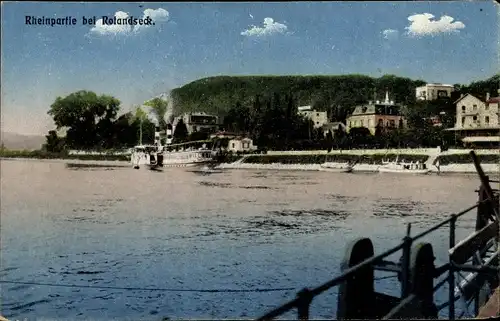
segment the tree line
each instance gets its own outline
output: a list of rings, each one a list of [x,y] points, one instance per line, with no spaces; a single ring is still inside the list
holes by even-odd
[[[341,76],[285,76],[213,77],[196,81],[174,90],[171,94],[177,115],[189,111],[200,111],[223,116],[225,129],[249,134],[254,140],[256,145],[264,148],[285,149],[304,149],[334,146],[345,148],[368,145],[373,146],[426,146],[455,143],[451,134],[442,129],[454,126],[456,106],[452,103],[462,94],[470,93],[484,99],[486,92],[495,95],[499,87],[500,75],[466,85],[456,84],[452,98],[428,102],[415,102],[415,88],[425,82],[388,75],[378,78],[359,75]],[[108,95],[98,95],[94,92],[82,90],[63,97],[57,97],[47,113],[53,118],[56,128],[48,132],[44,149],[51,152],[58,152],[68,149],[117,149],[131,147],[139,143],[150,144],[154,142],[155,123],[163,130],[167,127],[165,119],[168,101],[156,97],[144,104],[148,110],[138,107],[131,112],[120,113],[120,100]],[[408,120],[408,128],[386,131],[378,130],[375,136],[370,135],[363,128],[353,130],[349,135],[339,130],[325,134],[320,130],[315,128],[310,120],[302,118],[296,111],[298,106],[309,105],[319,111],[327,111],[331,121],[345,121],[356,105],[385,95],[385,90],[389,90],[393,100],[404,105],[403,114]],[[175,127],[174,142],[207,139],[207,133],[195,133],[188,135],[186,126],[182,121]],[[431,116],[438,116],[443,124],[443,128],[433,127],[428,120]],[[67,130],[64,138],[57,134],[60,129]],[[154,115],[154,122],[147,117],[148,112]]]

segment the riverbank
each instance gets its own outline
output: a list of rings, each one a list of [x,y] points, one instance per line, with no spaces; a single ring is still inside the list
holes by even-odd
[[[130,161],[116,160],[91,160],[87,159],[65,158],[55,158],[45,159],[22,157],[0,157],[0,161],[14,161],[37,162],[47,162],[56,163],[77,164],[88,165],[105,166],[128,167],[130,166]]]
[[[222,169],[260,169],[283,170],[307,170],[320,171],[322,163],[328,162],[340,164],[350,162],[354,163],[353,172],[377,172],[383,161],[393,161],[398,160],[408,162],[418,162],[426,164],[431,173],[475,173],[476,169],[469,156],[470,150],[450,150],[442,152],[438,149],[416,149],[412,150],[362,150],[332,151],[328,153],[324,151],[271,151],[266,154],[254,155],[245,155],[233,162],[228,162],[218,165]],[[488,174],[500,174],[500,153],[496,150],[477,150],[483,169]]]
[[[48,160],[69,160],[92,161],[130,161],[130,155],[116,154],[112,153],[104,154],[79,154],[57,153],[53,153],[41,151],[26,151],[4,150],[0,150],[0,159],[25,159]]]
[[[288,164],[276,163],[264,164],[246,163],[224,163],[219,165],[218,168],[223,169],[248,169],[271,170],[295,170],[318,171],[322,170],[320,164]],[[438,171],[437,167],[430,167],[430,173],[477,173],[474,164],[450,164],[448,165],[440,166]],[[353,172],[378,172],[378,170],[381,165],[375,164],[356,164],[353,168]],[[486,174],[500,174],[500,166],[497,164],[481,164],[483,169]]]
[[[329,162],[339,164],[349,162],[356,163],[353,169],[354,172],[377,172],[383,161],[393,161],[397,159],[407,162],[416,162],[425,163],[432,173],[476,173],[475,168],[468,154],[471,150],[463,149],[449,150],[442,152],[437,148],[429,149],[352,150],[314,151],[270,151],[266,154],[228,155],[222,163],[216,167],[223,169],[298,170],[305,170],[320,171],[322,163]],[[60,154],[37,151],[3,151],[0,155],[0,160],[12,160],[58,162],[78,164],[118,166],[130,166],[130,156],[124,155],[91,155],[87,154],[77,155]],[[500,174],[500,152],[496,150],[474,150],[480,159],[484,171],[489,174]]]

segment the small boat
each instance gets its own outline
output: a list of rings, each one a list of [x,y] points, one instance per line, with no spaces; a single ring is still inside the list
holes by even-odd
[[[430,168],[429,170],[424,163],[420,163],[419,161],[415,162],[403,162],[399,161],[399,155],[394,162],[384,162],[383,160],[383,165],[378,168],[378,172],[389,173],[395,173],[418,174],[426,174],[430,172]]]
[[[343,172],[347,173],[348,172],[352,172],[353,168],[353,166],[349,163],[338,163],[330,162],[326,162],[320,165],[320,170],[322,171],[335,172]]]

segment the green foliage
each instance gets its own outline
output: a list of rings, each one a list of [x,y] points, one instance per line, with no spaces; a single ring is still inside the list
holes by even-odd
[[[282,97],[279,93],[274,93],[266,97],[256,95],[250,107],[237,102],[234,107],[229,109],[227,116],[224,119],[224,125],[227,130],[240,133],[245,133],[251,137],[256,145],[262,148],[270,147],[280,149],[292,148],[299,141],[308,139],[313,141],[320,140],[323,135],[318,131],[313,129],[313,125],[311,121],[305,119],[296,113],[298,105],[296,98],[289,94]]]
[[[388,75],[378,78],[374,78],[362,75],[342,75],[338,76],[222,76],[205,78],[195,81],[173,90],[171,94],[175,102],[176,113],[180,113],[192,111],[204,111],[208,113],[219,112],[224,115],[239,102],[241,106],[251,108],[255,101],[254,97],[259,95],[266,98],[272,97],[274,93],[293,93],[298,105],[312,105],[319,110],[328,111],[334,120],[343,121],[357,103],[365,102],[372,99],[375,91],[378,99],[383,99],[386,90],[390,91],[391,99],[405,104],[412,103],[415,99],[415,88],[426,82]]]
[[[463,93],[470,93],[480,98],[484,98],[486,91],[495,96],[499,88],[500,74],[486,80],[474,82],[469,85],[455,84],[457,91],[452,98],[428,102],[415,102],[415,87],[423,85],[423,81],[387,75],[377,78],[360,75],[326,76],[223,76],[200,79],[172,91],[171,96],[175,102],[177,114],[192,111],[202,111],[224,115],[224,126],[226,130],[249,134],[260,148],[287,149],[307,149],[354,148],[366,145],[383,147],[452,146],[456,143],[453,134],[433,126],[423,119],[439,114],[444,128],[452,127],[455,120],[455,108],[453,101]],[[53,117],[57,128],[67,127],[66,138],[57,137],[56,131],[49,131],[44,149],[48,152],[58,153],[66,149],[105,149],[131,147],[142,140],[146,145],[154,142],[154,125],[147,117],[147,113],[139,107],[132,113],[124,113],[117,118],[121,101],[108,95],[98,95],[93,92],[82,90],[63,97],[57,97],[47,113]],[[312,122],[297,115],[296,108],[301,105],[312,105],[318,110],[328,112],[332,121],[344,121],[356,104],[370,100],[383,98],[387,89],[392,99],[405,105],[403,112],[410,127],[403,130],[383,131],[378,129],[375,137],[354,132],[348,135],[339,130],[335,130],[332,137],[324,137],[320,130],[314,129]],[[164,118],[168,108],[168,101],[160,98],[154,98],[146,103],[164,129],[166,124]],[[188,140],[186,128],[185,134],[177,133],[177,141]]]
[[[439,156],[440,165],[457,164],[468,164],[473,163],[469,154],[451,154],[449,155],[443,155]],[[481,164],[500,164],[500,154],[480,154],[479,157]]]
[[[22,151],[14,150],[9,150],[5,149],[0,151],[0,157],[11,158],[24,158],[47,159],[62,159],[85,160],[91,160],[114,161],[130,161],[130,156],[124,155],[69,155],[64,151],[58,153],[56,152],[50,152],[42,150],[35,151],[21,150]]]
[[[188,130],[183,120],[181,118],[176,125],[173,134],[173,143],[179,143],[184,142],[187,140],[188,136]]]
[[[497,74],[485,80],[472,82],[471,84],[467,85],[460,85],[458,94],[465,94],[469,93],[481,99],[485,99],[486,93],[489,92],[492,97],[497,96],[500,85],[500,74]],[[457,99],[460,96],[458,95]]]
[[[207,132],[202,132],[198,131],[200,132],[195,132],[191,133],[188,137],[188,141],[196,141],[207,140],[209,137],[209,133]]]
[[[48,114],[52,116],[57,128],[67,127],[66,145],[72,148],[89,148],[98,145],[102,147],[110,147],[110,137],[112,134],[112,124],[118,112],[120,104],[119,100],[113,97],[106,95],[98,95],[93,92],[83,90],[71,94],[63,98],[57,97],[55,101],[50,107]]]
[[[137,115],[137,109],[135,115],[129,112],[122,115],[113,123],[113,131],[112,146],[115,148],[121,148],[132,147],[140,143],[145,144],[152,144],[154,141],[155,126],[147,117],[143,117],[139,111],[139,118]]]
[[[94,150],[131,147],[139,143],[151,144],[154,140],[154,124],[147,118],[147,114],[140,108],[136,108],[133,113],[126,113],[121,115],[116,119],[119,110],[120,100],[107,95],[100,95],[87,91],[79,91],[62,98],[58,96],[48,112],[53,118],[57,128],[66,127],[67,133],[65,139],[57,137],[56,131],[50,131],[46,137],[47,141],[43,148],[48,152],[58,153],[65,149],[75,149]]]
[[[145,102],[144,105],[150,107],[152,112],[155,116],[161,129],[165,129],[166,127],[166,122],[164,118],[168,108],[168,101],[164,99],[157,97]]]
[[[43,145],[42,150],[53,153],[60,153],[64,151],[65,147],[65,142],[64,138],[62,138],[58,137],[57,132],[54,130],[50,130],[46,136],[46,144]]]
[[[345,154],[333,154],[321,155],[317,154],[315,155],[256,155],[247,157],[244,161],[245,163],[266,164],[278,163],[285,164],[320,164],[326,162],[347,162],[356,161],[360,163],[371,164],[382,164],[382,160],[386,160],[390,161],[395,160],[398,155],[392,154],[359,155]],[[428,159],[428,155],[399,155],[399,160],[412,161],[417,161],[424,162]]]

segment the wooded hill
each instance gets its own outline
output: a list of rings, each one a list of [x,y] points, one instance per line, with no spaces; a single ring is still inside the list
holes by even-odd
[[[393,75],[387,75],[377,78],[356,74],[352,75],[324,76],[317,75],[309,76],[221,76],[204,78],[187,84],[172,91],[171,96],[174,102],[175,114],[180,114],[184,112],[203,111],[209,113],[227,114],[228,110],[235,106],[238,102],[245,106],[251,106],[256,96],[265,97],[271,97],[273,93],[286,94],[292,94],[297,101],[299,105],[311,105],[318,110],[327,111],[337,120],[344,120],[346,115],[352,112],[356,104],[366,102],[370,100],[383,100],[385,96],[385,90],[389,91],[391,100],[404,105],[412,105],[415,101],[415,88],[426,83],[422,80],[414,80]],[[494,96],[498,90],[499,74],[487,80],[466,85],[455,84],[457,91],[454,96],[472,89],[473,93],[484,95],[484,91],[487,87]]]

